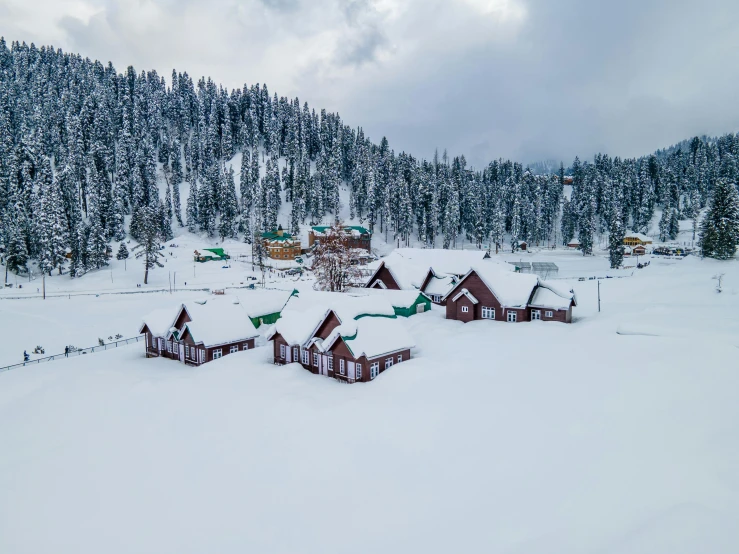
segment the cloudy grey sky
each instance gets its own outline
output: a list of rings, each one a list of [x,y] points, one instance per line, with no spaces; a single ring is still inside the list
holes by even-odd
[[[496,157],[509,157],[525,162],[549,158],[570,160],[577,154],[587,159],[598,150],[621,156],[640,155],[694,135],[739,131],[739,3],[735,0],[619,0],[333,0],[0,0],[0,33],[7,39],[47,44],[113,63],[119,71],[131,63],[138,69],[156,69],[168,79],[173,67],[196,76],[207,75],[230,88],[265,81],[272,92],[309,101],[312,107],[338,111],[349,125],[362,127],[376,142],[385,134],[394,148],[427,157],[437,148],[464,155],[477,167]]]

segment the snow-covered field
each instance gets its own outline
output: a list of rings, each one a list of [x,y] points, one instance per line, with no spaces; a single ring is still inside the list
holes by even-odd
[[[739,384],[739,262],[720,263],[690,257],[676,262],[656,261],[630,278],[601,280],[602,312],[597,312],[597,281],[570,281],[579,299],[573,324],[478,322],[467,324],[445,320],[440,308],[402,321],[417,342],[413,360],[396,366],[369,384],[346,385],[306,372],[296,365],[272,366],[268,347],[235,354],[195,369],[164,359],[144,359],[142,344],[0,373],[0,552],[77,554],[241,552],[319,553],[346,552],[665,553],[736,552],[739,542],[739,403],[735,400]],[[141,314],[205,293],[166,293],[88,296],[46,299],[0,300],[0,330],[4,347],[1,362],[14,363],[24,349],[41,342],[48,352],[70,342],[83,347],[111,334],[135,335]],[[249,269],[201,264],[196,269],[239,282]],[[591,274],[608,266],[602,257],[574,258],[571,263],[590,264],[581,270]],[[274,286],[295,286],[310,295],[310,282],[275,281]],[[82,293],[94,290],[92,274],[74,283]],[[722,294],[715,293],[716,273],[724,273]],[[566,264],[571,253],[559,251],[557,263]]]

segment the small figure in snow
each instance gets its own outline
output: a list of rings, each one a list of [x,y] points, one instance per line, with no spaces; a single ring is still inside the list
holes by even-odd
[[[69,346],[65,346],[65,353],[64,351],[65,357],[68,357],[69,351]]]
[[[24,362],[25,362],[29,361],[30,357],[28,353],[24,350],[23,357],[24,355]]]

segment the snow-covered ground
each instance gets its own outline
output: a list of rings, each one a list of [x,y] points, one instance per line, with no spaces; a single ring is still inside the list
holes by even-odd
[[[416,340],[413,360],[398,365],[368,384],[345,385],[307,372],[296,365],[273,366],[268,347],[234,354],[196,369],[163,359],[145,359],[140,344],[91,355],[0,372],[0,552],[78,554],[234,552],[318,553],[351,552],[659,553],[735,552],[738,545],[739,389],[739,263],[688,258],[677,261],[657,261],[629,278],[562,282],[574,286],[579,303],[573,324],[446,321],[440,308],[401,321]],[[15,361],[24,347],[95,344],[98,336],[135,334],[141,315],[206,293],[175,292],[0,301],[0,332],[4,361]],[[197,264],[204,284],[238,283],[251,270],[234,263],[230,270],[215,264]],[[608,268],[604,258],[559,251],[530,254],[529,258],[586,264],[585,274]],[[311,282],[275,279],[274,286],[295,286],[310,296]],[[92,274],[78,280],[58,279],[91,292]],[[722,294],[715,293],[717,273],[724,273]],[[151,273],[161,287],[165,270]],[[602,312],[596,311],[599,281]]]

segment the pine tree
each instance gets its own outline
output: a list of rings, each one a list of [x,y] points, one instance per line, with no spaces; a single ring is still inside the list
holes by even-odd
[[[671,211],[671,213],[668,228],[668,235],[670,240],[674,240],[678,238],[680,229],[679,228],[679,222],[678,211],[674,207]]]
[[[612,214],[609,232],[609,253],[610,267],[614,269],[620,267],[623,262],[624,252],[624,247],[623,243],[625,235],[625,229],[623,224],[621,212],[619,207],[615,206]]]
[[[41,271],[51,274],[51,270],[58,267],[60,275],[62,271],[62,266],[66,260],[65,256],[67,243],[66,217],[64,213],[63,200],[59,181],[51,175],[51,166],[48,159],[44,157],[37,177],[38,187],[38,201],[37,205],[38,211],[35,224],[38,247],[38,258]]]
[[[126,245],[125,242],[121,242],[118,251],[116,255],[116,259],[119,260],[124,260],[129,258],[129,253]]]
[[[149,270],[155,267],[164,267],[159,258],[162,257],[160,240],[161,236],[160,221],[160,216],[156,207],[150,206],[143,206],[138,209],[140,213],[140,229],[139,244],[132,249],[137,259],[143,259],[145,271],[144,278],[144,284],[148,284],[148,278]]]
[[[186,217],[188,230],[193,233],[199,225],[198,218],[198,191],[196,181],[194,178],[190,184],[190,189],[187,204]]]
[[[700,241],[701,256],[725,260],[734,257],[739,240],[739,193],[735,184],[723,177],[718,179],[714,187],[709,207],[701,223]]]
[[[233,167],[229,167],[229,170],[225,174],[225,178],[221,177],[221,191],[219,203],[221,214],[220,218],[219,233],[222,241],[226,238],[236,238],[237,234],[237,220],[239,213],[238,201],[236,195]]]
[[[167,183],[165,195],[165,199],[162,212],[163,219],[162,228],[162,233],[165,241],[173,238],[172,226],[171,225],[173,211],[172,208],[172,196],[170,184]]]

